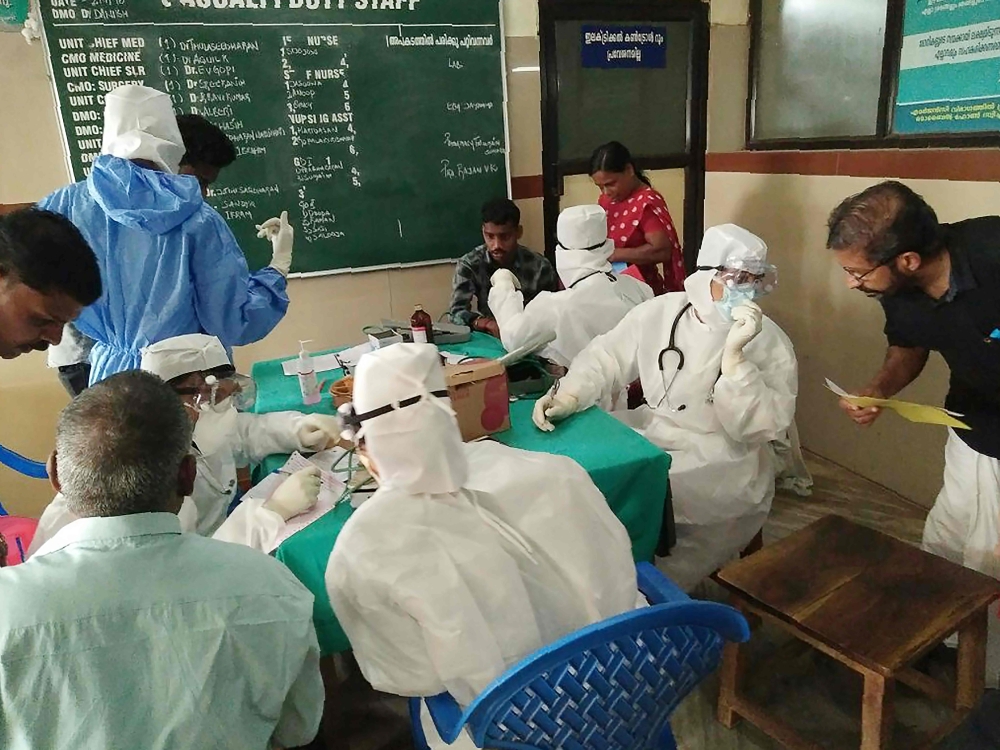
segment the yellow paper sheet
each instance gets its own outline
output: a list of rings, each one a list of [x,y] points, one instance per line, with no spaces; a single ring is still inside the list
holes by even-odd
[[[827,378],[826,387],[834,393],[850,403],[861,408],[876,407],[893,410],[906,420],[913,422],[946,426],[956,429],[971,429],[968,425],[957,418],[964,415],[954,413],[939,407],[928,406],[894,399],[886,399],[871,397],[857,396],[849,394]]]

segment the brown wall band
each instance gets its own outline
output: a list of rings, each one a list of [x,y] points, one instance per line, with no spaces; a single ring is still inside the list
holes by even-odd
[[[749,151],[706,154],[706,168],[708,172],[734,172],[764,174],[792,174],[967,181],[1000,181],[1000,149],[890,149],[886,150],[812,151]]]
[[[538,198],[543,198],[543,179],[542,175],[534,175],[530,176],[511,177],[512,198],[515,200]]]

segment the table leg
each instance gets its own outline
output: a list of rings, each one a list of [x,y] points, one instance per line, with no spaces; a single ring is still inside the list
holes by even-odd
[[[717,718],[727,728],[732,729],[738,721],[739,717],[734,708],[738,694],[739,684],[745,665],[745,653],[740,643],[728,642],[724,647],[722,666],[721,671],[721,682]]]
[[[984,609],[967,621],[959,632],[956,690],[956,709],[960,710],[976,708],[983,696],[985,685],[986,656],[988,621],[988,610]]]
[[[862,710],[862,727],[861,750],[887,750],[891,743],[892,726],[894,722],[894,710],[893,703],[894,683],[892,679],[874,672],[864,672],[864,690]]]

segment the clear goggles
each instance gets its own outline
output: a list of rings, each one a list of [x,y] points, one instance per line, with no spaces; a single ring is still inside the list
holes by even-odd
[[[728,288],[743,288],[752,287],[758,297],[769,294],[777,288],[778,282],[778,275],[776,267],[758,259],[748,258],[732,258],[727,260],[725,264],[716,268],[716,279],[724,286]]]
[[[196,379],[191,379],[183,386],[174,389],[177,394],[185,399],[186,403],[199,411],[216,410],[220,408],[229,408],[230,404],[242,412],[249,412],[255,404],[256,396],[256,386],[252,378],[236,373],[226,375],[198,374]]]

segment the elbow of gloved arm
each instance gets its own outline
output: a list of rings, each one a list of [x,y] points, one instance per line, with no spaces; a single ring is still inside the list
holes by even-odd
[[[745,361],[738,367],[737,376],[725,375],[721,376],[715,387],[714,404],[716,413],[727,434],[734,440],[750,443],[761,443],[779,439],[793,422],[797,397],[797,388],[794,373],[790,379],[785,376],[762,372],[753,362]]]

